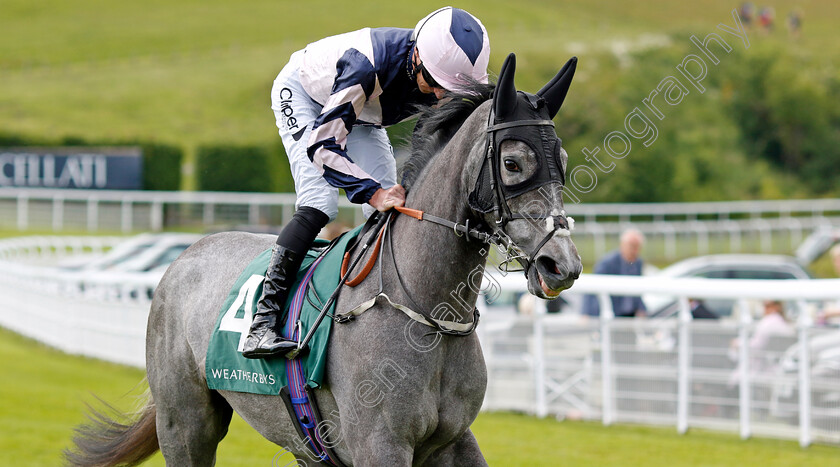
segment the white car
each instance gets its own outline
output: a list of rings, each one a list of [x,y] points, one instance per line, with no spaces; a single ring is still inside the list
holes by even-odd
[[[169,233],[162,234],[142,234],[120,243],[104,255],[80,265],[64,268],[69,270],[84,271],[146,272],[153,271],[164,271],[185,249],[204,236],[199,234]]]
[[[59,265],[59,268],[72,275],[75,279],[69,287],[79,293],[102,298],[137,298],[143,296],[150,300],[157,284],[166,269],[182,252],[204,236],[198,234],[167,233],[163,234],[142,234],[128,239],[118,244],[107,253],[96,258],[80,263]]]
[[[661,270],[658,275],[664,277],[681,277],[727,279],[785,280],[790,279],[809,280],[813,277],[794,257],[780,255],[740,254],[722,254],[690,258],[676,263]],[[678,312],[674,297],[647,294],[642,297],[650,316],[664,318]],[[732,315],[734,301],[721,299],[719,300],[704,300],[704,306],[719,317],[728,317]]]

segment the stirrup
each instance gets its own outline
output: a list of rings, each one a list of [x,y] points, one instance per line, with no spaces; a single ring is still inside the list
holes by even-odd
[[[284,354],[284,357],[288,359],[288,360],[292,360],[300,356],[306,355],[309,350],[309,344],[305,347],[301,347],[302,339],[304,338],[304,334],[302,328],[302,323],[299,319],[296,324],[298,339],[296,342],[296,347],[290,350]]]

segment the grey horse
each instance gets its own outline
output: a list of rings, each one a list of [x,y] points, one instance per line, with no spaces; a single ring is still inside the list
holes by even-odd
[[[477,318],[473,311],[482,272],[492,246],[431,223],[400,215],[390,225],[390,246],[365,282],[341,292],[335,308],[341,314],[376,296],[381,288],[390,300],[375,300],[373,307],[349,323],[333,325],[325,384],[316,393],[331,447],[345,465],[370,466],[447,465],[487,465],[470,427],[481,407],[486,388],[486,367],[476,333],[453,337],[411,319],[396,303],[415,310],[446,310],[446,322],[470,323]],[[574,58],[536,95],[516,91],[513,82],[515,60],[512,54],[504,65],[491,100],[492,86],[481,88],[428,111],[418,122],[413,153],[402,180],[409,190],[406,205],[444,219],[470,223],[466,230],[482,228],[525,265],[530,293],[549,300],[571,286],[581,271],[581,260],[563,222],[562,185],[567,156],[549,125],[561,106],[574,73]],[[137,419],[125,426],[94,412],[89,423],[76,429],[75,448],[65,453],[69,463],[76,465],[115,465],[140,463],[159,448],[169,466],[202,466],[215,464],[217,444],[225,437],[234,410],[266,439],[284,447],[292,465],[318,464],[299,437],[280,397],[209,390],[205,378],[205,354],[220,308],[238,275],[256,256],[273,245],[274,237],[230,231],[205,237],[183,253],[168,269],[155,292],[149,317],[146,354],[150,401]],[[519,137],[506,138],[495,149],[493,134],[523,130]],[[547,144],[556,146],[552,154],[543,154]]]

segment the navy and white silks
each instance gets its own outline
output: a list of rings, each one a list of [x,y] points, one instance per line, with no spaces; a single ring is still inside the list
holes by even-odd
[[[337,215],[338,189],[342,188],[353,203],[366,203],[379,188],[388,188],[396,184],[396,166],[391,145],[383,127],[395,124],[411,116],[418,104],[433,104],[436,100],[434,94],[422,94],[407,73],[409,54],[412,50],[411,29],[387,28],[368,28],[319,40],[294,53],[276,79],[271,94],[272,105],[280,135],[289,158],[297,196],[296,207],[309,206],[321,210],[333,220]]]

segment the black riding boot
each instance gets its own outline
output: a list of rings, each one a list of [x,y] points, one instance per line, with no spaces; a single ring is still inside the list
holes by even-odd
[[[292,219],[279,235],[271,256],[262,292],[242,353],[245,358],[262,358],[278,355],[284,356],[296,347],[298,343],[282,338],[284,307],[300,266],[305,255],[319,232],[329,221],[329,217],[321,211],[311,207],[303,206],[298,209]]]
[[[273,249],[265,279],[262,294],[257,306],[248,336],[244,345],[242,355],[247,358],[263,358],[275,355],[284,355],[297,347],[297,343],[282,337],[284,324],[281,319],[290,289],[294,283],[300,263],[297,253],[279,245],[275,245]]]

